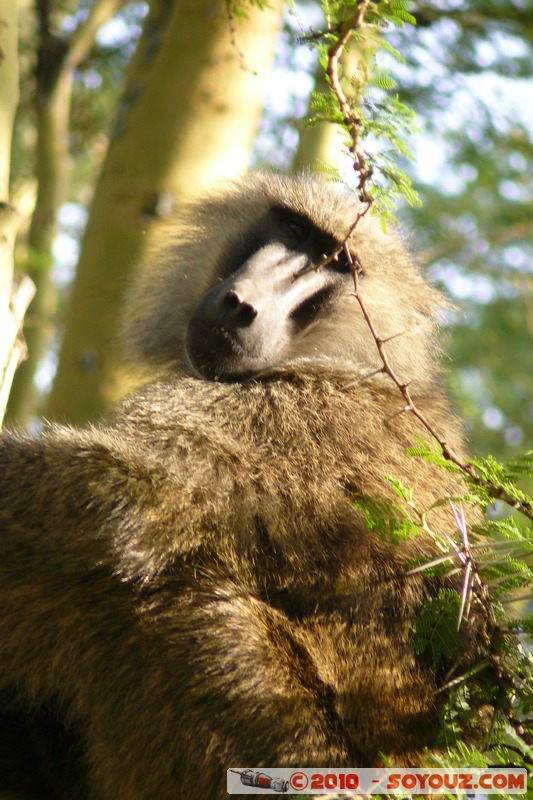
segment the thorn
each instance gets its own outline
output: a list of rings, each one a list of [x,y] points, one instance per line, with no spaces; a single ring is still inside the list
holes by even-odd
[[[387,418],[389,419],[387,420],[391,420],[400,415],[407,412],[412,411],[412,407],[411,405],[407,405],[391,416]]]
[[[385,368],[386,367],[382,366],[373,371],[363,376],[362,375],[361,381],[366,380],[378,374],[384,374],[386,373]]]
[[[311,263],[306,265],[299,270],[293,274],[293,281],[302,276],[312,271],[316,271],[322,267],[322,264],[315,265]]]
[[[385,344],[391,341],[396,338],[398,338],[405,335],[405,334],[409,331],[406,330],[399,332],[388,337],[381,339],[380,340],[380,344]]]
[[[365,375],[359,376],[353,380],[341,386],[341,391],[346,390],[367,380],[379,374],[386,374],[383,366]]]

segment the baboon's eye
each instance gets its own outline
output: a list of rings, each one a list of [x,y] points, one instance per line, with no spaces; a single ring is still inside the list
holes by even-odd
[[[286,240],[286,244],[290,247],[310,246],[315,239],[314,234],[315,229],[311,221],[304,216],[285,207],[281,206],[274,206],[271,211],[277,229],[281,238]]]
[[[300,242],[303,242],[307,240],[309,236],[309,225],[299,217],[293,216],[291,217],[287,217],[284,221],[285,226],[294,238]]]

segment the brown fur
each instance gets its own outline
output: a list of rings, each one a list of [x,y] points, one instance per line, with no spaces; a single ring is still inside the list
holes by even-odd
[[[96,800],[223,800],[227,767],[366,766],[378,764],[380,751],[396,763],[412,763],[421,747],[432,743],[436,728],[435,674],[412,653],[412,620],[423,601],[437,590],[435,579],[405,573],[414,554],[434,551],[433,541],[421,537],[397,546],[368,531],[352,502],[366,495],[391,496],[387,474],[413,486],[421,509],[459,486],[456,477],[406,455],[405,449],[421,431],[413,416],[401,412],[403,400],[382,374],[367,378],[380,363],[347,283],[334,305],[271,366],[255,379],[222,384],[195,377],[183,345],[184,330],[198,301],[217,280],[217,268],[273,202],[283,201],[341,240],[353,217],[352,202],[339,191],[307,180],[257,176],[188,210],[131,293],[126,338],[134,354],[167,373],[123,401],[107,422],[81,431],[52,425],[40,438],[5,432],[0,445],[1,538],[0,543],[0,677],[16,712],[59,720],[79,749],[51,763],[77,774],[68,787],[28,785],[24,798],[90,798]],[[433,345],[434,315],[440,298],[421,278],[395,235],[385,236],[366,218],[350,243],[363,264],[365,297],[383,336],[405,331],[388,349],[405,379],[412,379],[418,403],[461,450],[461,433],[440,386]],[[447,511],[436,510],[430,519],[434,529],[453,528]],[[0,765],[0,799],[13,788]]]

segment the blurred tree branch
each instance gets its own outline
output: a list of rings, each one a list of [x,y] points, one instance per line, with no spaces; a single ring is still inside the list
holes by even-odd
[[[26,321],[25,335],[28,349],[28,359],[17,372],[10,397],[8,413],[21,424],[27,423],[34,411],[35,404],[34,375],[45,348],[55,329],[56,293],[50,277],[52,261],[52,247],[56,232],[57,211],[66,199],[70,165],[69,142],[71,105],[75,70],[90,52],[100,28],[111,19],[123,4],[125,0],[95,0],[87,16],[67,39],[53,29],[51,0],[36,0],[38,43],[35,104],[37,116],[37,137],[35,157],[35,174],[37,182],[37,198],[28,238],[28,259],[27,272],[36,287],[36,295],[30,307]]]

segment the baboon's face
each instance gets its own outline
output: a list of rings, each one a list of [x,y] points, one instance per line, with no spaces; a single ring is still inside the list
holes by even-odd
[[[256,174],[185,207],[170,225],[130,292],[126,307],[124,336],[129,358],[139,365],[211,380],[232,381],[278,373],[319,373],[385,380],[374,337],[353,295],[354,281],[345,259],[323,263],[346,240],[353,258],[360,264],[360,284],[366,308],[381,339],[387,342],[387,355],[403,382],[432,382],[434,374],[434,316],[442,297],[424,281],[394,230],[385,234],[371,214],[363,215],[353,196],[338,187],[307,178]]]
[[[187,354],[194,369],[205,378],[212,380],[240,380],[282,363],[290,357],[294,345],[314,329],[321,318],[330,312],[339,295],[348,295],[353,285],[350,269],[344,256],[316,269],[339,246],[334,238],[320,230],[306,217],[282,206],[272,208],[246,236],[230,243],[217,266],[216,283],[203,297],[195,307],[186,330],[185,343]]]

